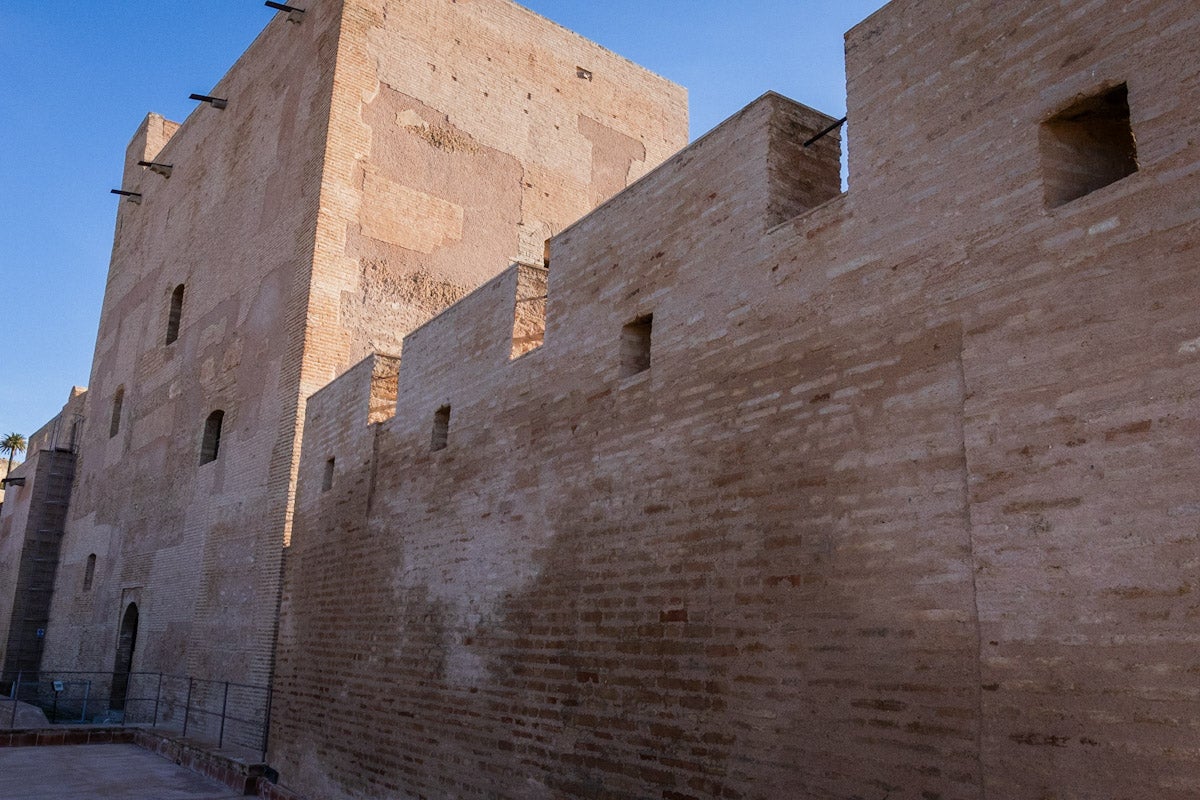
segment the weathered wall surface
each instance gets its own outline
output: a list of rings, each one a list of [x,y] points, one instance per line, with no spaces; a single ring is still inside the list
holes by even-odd
[[[394,419],[364,428],[369,383],[364,374],[337,381],[310,401],[324,421],[306,432],[279,650],[281,686],[270,755],[283,784],[308,797],[597,797],[1188,798],[1195,792],[1200,690],[1194,659],[1200,361],[1195,304],[1200,192],[1198,17],[1182,3],[969,4],[915,0],[892,4],[850,33],[851,192],[829,202],[836,144],[806,154],[791,144],[824,120],[770,95],[553,240],[544,345],[512,361],[516,271],[488,284],[406,340]],[[1125,82],[1139,171],[1063,206],[1047,207],[1039,137],[1042,123],[1079,99]],[[630,375],[628,326],[652,316],[650,368]],[[449,406],[446,448],[431,448],[431,429]],[[322,491],[327,459],[346,468]]]
[[[404,335],[516,261],[542,263],[546,240],[687,144],[687,103],[685,90],[507,0],[396,2],[392,0],[354,0],[346,4],[328,143],[310,318],[319,321],[309,332],[311,361],[304,375],[305,397],[372,352],[400,353]]]

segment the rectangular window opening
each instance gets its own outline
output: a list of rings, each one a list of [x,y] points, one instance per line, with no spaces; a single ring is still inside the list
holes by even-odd
[[[653,315],[647,314],[624,326],[621,334],[620,351],[621,377],[628,377],[649,369],[651,365],[651,347]]]
[[[332,488],[333,484],[335,468],[335,457],[330,457],[325,463],[322,481],[322,491],[328,491]]]
[[[1042,123],[1039,135],[1046,206],[1051,208],[1059,206],[1086,195],[1136,172],[1138,168],[1136,144],[1131,125],[1127,84],[1123,84],[1077,101]]]
[[[439,408],[435,413],[433,425],[431,444],[431,450],[436,451],[441,450],[446,448],[448,444],[448,437],[451,407],[448,404]]]

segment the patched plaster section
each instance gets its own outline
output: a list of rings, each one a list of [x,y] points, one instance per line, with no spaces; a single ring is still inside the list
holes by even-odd
[[[367,343],[367,352],[399,352],[402,348],[404,334],[424,323],[438,312],[466,296],[469,288],[438,277],[424,268],[410,271],[381,259],[364,258],[359,265],[359,291],[348,291],[341,294],[340,323],[354,338]],[[386,318],[392,323],[385,330],[378,321]]]
[[[645,164],[646,150],[644,143],[580,113],[578,117],[578,129],[591,143],[591,170],[590,201],[596,206],[618,193],[629,184],[634,164]]]
[[[416,135],[430,145],[447,152],[473,154],[479,152],[480,148],[469,137],[449,125],[434,125],[425,122],[415,110],[408,109],[395,115],[397,126]]]
[[[430,255],[439,247],[462,239],[464,215],[463,207],[387,179],[369,170],[364,177],[363,202],[360,206],[360,225],[365,235],[378,240]]]

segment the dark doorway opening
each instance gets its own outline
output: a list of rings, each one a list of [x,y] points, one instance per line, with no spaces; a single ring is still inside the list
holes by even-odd
[[[113,671],[113,679],[110,709],[124,711],[137,633],[139,612],[135,603],[131,603],[127,608],[122,619]]]

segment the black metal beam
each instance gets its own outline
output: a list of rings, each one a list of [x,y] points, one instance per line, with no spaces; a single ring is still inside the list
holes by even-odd
[[[803,143],[803,147],[807,148],[814,143],[842,126],[847,121],[847,117],[844,117],[821,131]]]
[[[150,170],[168,179],[171,175],[173,165],[152,161],[138,160],[137,165],[149,168]]]
[[[220,109],[226,108],[228,102],[227,98],[221,98],[194,93],[189,95],[189,99],[208,103],[215,108]]]
[[[282,3],[267,0],[264,5],[278,11],[286,12],[290,14],[303,15],[306,9],[303,9]]]

